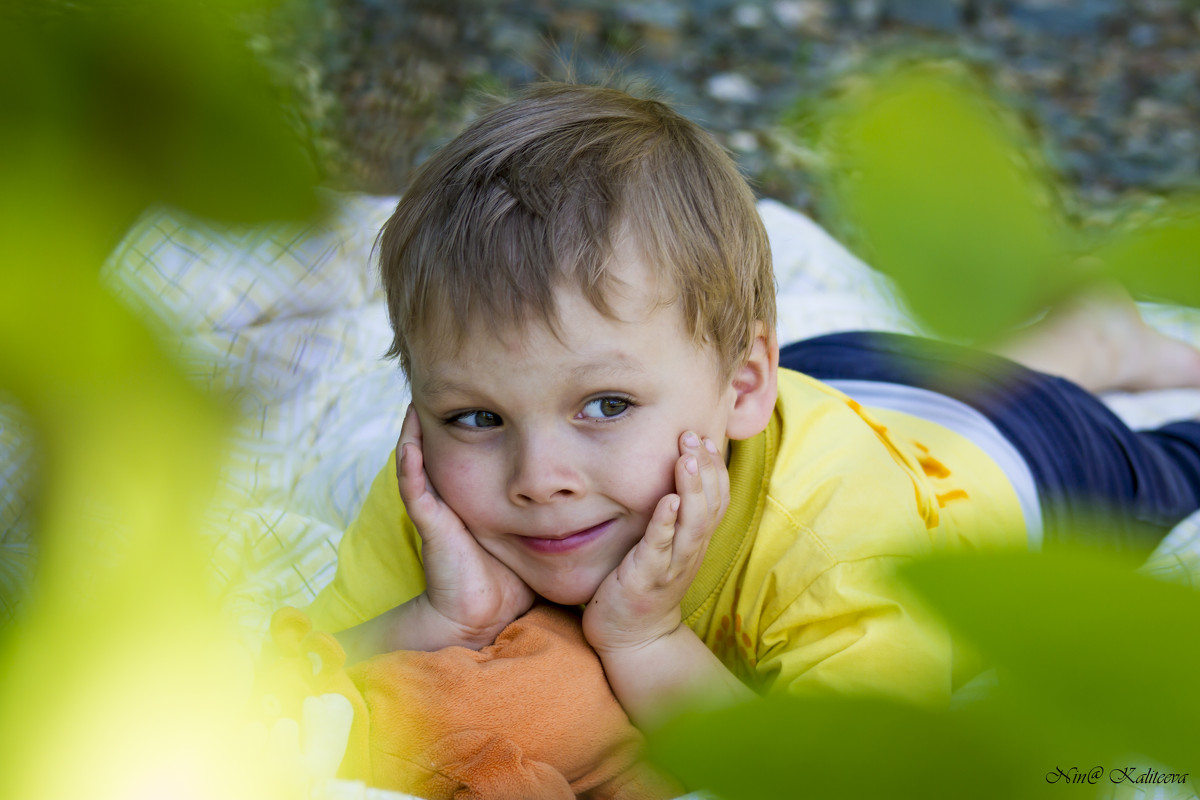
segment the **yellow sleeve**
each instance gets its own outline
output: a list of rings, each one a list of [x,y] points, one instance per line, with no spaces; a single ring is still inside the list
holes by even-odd
[[[742,511],[736,536],[719,527],[698,578],[708,581],[696,597],[688,623],[736,675],[764,691],[810,691],[882,695],[926,705],[945,706],[954,691],[979,668],[978,657],[953,639],[944,624],[908,586],[894,577],[898,569],[914,560],[948,550],[975,550],[1024,545],[1024,519],[1008,479],[983,451],[953,432],[897,412],[877,417],[850,399],[800,375],[781,370],[778,413],[760,439],[738,444],[730,467],[731,483],[758,497],[755,508]]]
[[[372,483],[362,509],[346,531],[338,547],[338,562],[334,579],[316,597],[307,611],[317,629],[335,632],[364,622],[412,598],[424,590],[425,581],[420,554],[420,539],[402,504],[397,483],[394,451]]]
[[[772,621],[763,620],[758,674],[776,691],[801,692],[817,688],[842,694],[857,693],[881,694],[924,705],[943,705],[951,696],[955,654],[950,635],[903,584],[893,579],[894,569],[910,559],[902,556],[878,556],[855,561],[839,561],[824,571]]]

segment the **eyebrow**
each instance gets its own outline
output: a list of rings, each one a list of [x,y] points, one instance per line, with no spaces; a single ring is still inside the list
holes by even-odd
[[[450,394],[465,394],[470,392],[470,387],[450,380],[437,378],[421,382],[421,393],[428,397],[433,397]]]
[[[587,380],[597,380],[609,377],[624,377],[631,373],[638,377],[645,375],[647,371],[643,365],[635,359],[623,354],[617,354],[611,360],[591,362],[571,368],[570,375],[572,382],[583,382]]]

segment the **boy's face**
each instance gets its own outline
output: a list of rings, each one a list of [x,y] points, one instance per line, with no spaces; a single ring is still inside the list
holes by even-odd
[[[464,346],[454,359],[427,358],[419,346],[412,353],[413,402],[420,419],[425,466],[431,484],[483,547],[547,600],[564,604],[584,604],[642,536],[658,500],[675,489],[674,471],[680,435],[687,429],[712,440],[726,452],[726,425],[737,395],[731,380],[722,380],[714,351],[693,344],[676,305],[658,306],[658,289],[649,270],[636,259],[626,258],[615,272],[616,282],[609,299],[617,320],[604,317],[577,291],[560,290],[557,295],[561,340],[539,323],[497,334],[478,324],[468,329]]]

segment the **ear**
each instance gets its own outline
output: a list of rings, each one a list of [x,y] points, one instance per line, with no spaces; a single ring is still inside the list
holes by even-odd
[[[766,428],[773,413],[777,397],[777,378],[779,359],[779,348],[775,332],[771,330],[762,322],[756,322],[753,342],[748,359],[734,371],[731,382],[735,395],[734,404],[727,422],[726,436],[730,439],[739,440],[751,438]]]

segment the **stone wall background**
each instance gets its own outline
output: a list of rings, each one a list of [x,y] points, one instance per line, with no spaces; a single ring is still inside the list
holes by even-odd
[[[812,212],[814,189],[779,134],[779,121],[795,106],[817,96],[829,80],[879,53],[914,47],[962,58],[979,67],[1038,130],[1050,163],[1090,208],[1106,208],[1134,197],[1198,188],[1200,177],[1200,0],[695,0],[689,3],[666,0],[532,0],[309,0],[305,13],[321,34],[302,46],[310,67],[306,82],[330,183],[341,188],[380,193],[401,192],[411,168],[461,127],[480,106],[481,93],[509,90],[540,77],[561,78],[568,63],[581,80],[597,80],[618,70],[629,81],[650,83],[732,149],[759,193]]]

